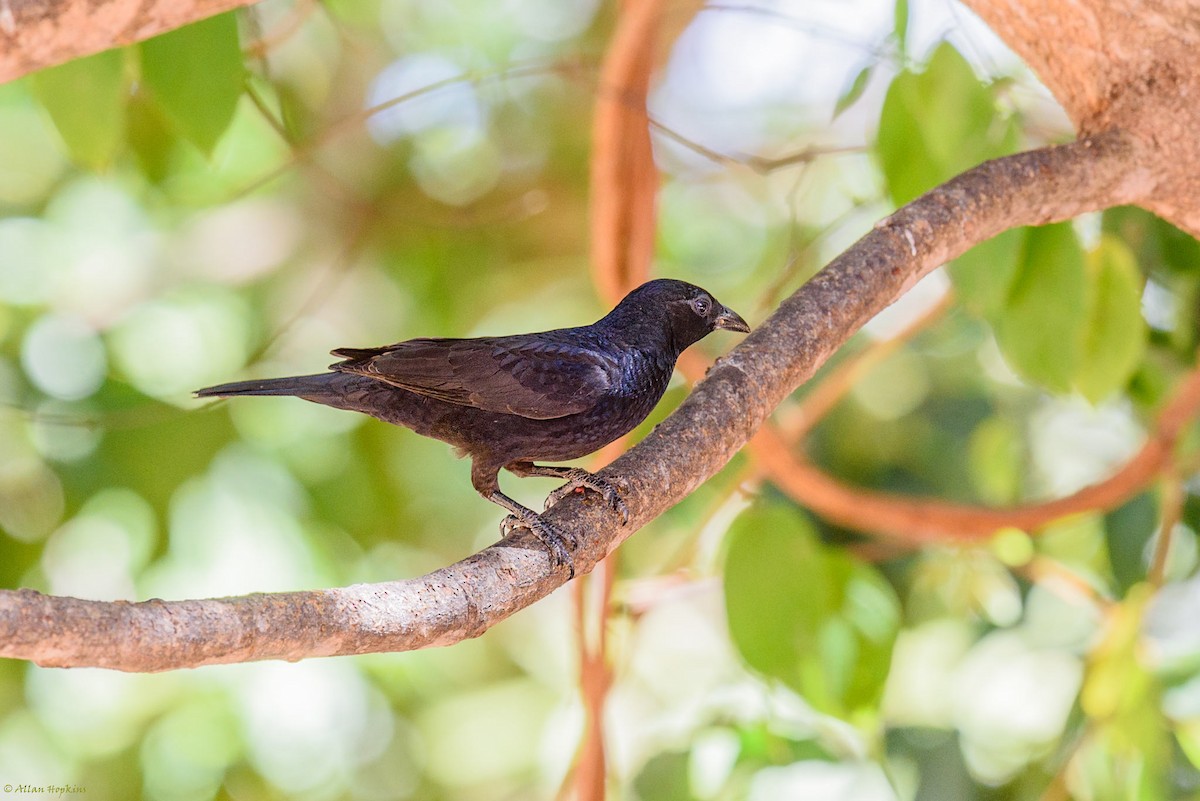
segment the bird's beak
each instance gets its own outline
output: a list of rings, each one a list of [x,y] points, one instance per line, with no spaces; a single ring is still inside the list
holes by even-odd
[[[749,333],[751,329],[741,316],[727,307],[722,307],[722,311],[718,315],[715,321],[715,328],[745,333]]]

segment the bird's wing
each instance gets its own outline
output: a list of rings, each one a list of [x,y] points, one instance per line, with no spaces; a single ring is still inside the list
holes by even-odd
[[[332,353],[347,360],[331,366],[335,370],[368,376],[425,396],[460,405],[536,419],[549,419],[575,414],[589,409],[620,380],[620,358],[601,349],[580,344],[577,337],[548,334],[470,339],[415,339],[376,349],[340,349]]]

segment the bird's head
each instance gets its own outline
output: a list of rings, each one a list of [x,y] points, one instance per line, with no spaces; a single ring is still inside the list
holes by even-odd
[[[670,279],[655,279],[639,286],[627,295],[609,316],[627,325],[640,326],[657,323],[680,353],[716,329],[748,333],[751,329],[741,316],[718,301],[708,292],[702,288],[686,282]]]

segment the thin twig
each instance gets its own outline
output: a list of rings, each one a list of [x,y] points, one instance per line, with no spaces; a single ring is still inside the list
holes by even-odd
[[[296,0],[295,4],[285,17],[274,28],[248,43],[243,48],[244,54],[249,58],[256,59],[265,57],[269,52],[298,33],[305,23],[316,9],[320,6],[317,0]]]
[[[319,150],[344,135],[360,128],[374,115],[424,96],[452,86],[464,83],[479,83],[496,79],[513,79],[553,73],[571,69],[579,62],[564,60],[548,63],[540,62],[504,66],[489,70],[468,71],[436,81],[377,104],[364,108],[333,123],[311,140],[293,147],[292,155],[281,164],[245,185],[231,195],[230,200],[248,196],[286,174],[296,166],[311,158]]]
[[[1165,469],[1160,492],[1161,521],[1156,542],[1146,580],[1156,587],[1161,586],[1164,581],[1175,528],[1182,518],[1186,496],[1183,479],[1172,462],[1168,462]]]
[[[800,267],[807,265],[819,246],[862,210],[863,206],[872,201],[857,199],[851,206],[818,231],[808,237],[802,245],[797,247],[793,244],[792,251],[784,266],[761,296],[760,309],[774,308],[778,303],[785,286],[797,280],[797,273]],[[793,226],[795,226],[795,213],[793,208]]]
[[[801,164],[806,164],[824,156],[862,153],[868,150],[867,145],[835,146],[810,146],[780,157],[767,157],[753,154],[747,155],[743,154],[735,155],[718,152],[685,135],[652,116],[648,116],[647,120],[650,127],[667,138],[716,164],[745,167],[761,175],[766,175],[780,169]]]

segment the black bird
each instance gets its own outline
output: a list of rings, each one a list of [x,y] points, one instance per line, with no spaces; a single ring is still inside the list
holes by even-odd
[[[196,396],[283,395],[363,413],[448,443],[472,458],[472,484],[481,495],[512,513],[501,526],[506,535],[514,526],[526,526],[546,545],[555,561],[574,568],[562,532],[500,491],[497,475],[502,467],[517,475],[558,477],[568,482],[549,496],[546,508],[578,487],[598,491],[627,521],[628,511],[613,485],[579,468],[534,464],[538,461],[563,461],[585,456],[625,434],[644,420],[664,394],[680,352],[716,329],[749,332],[746,322],[702,288],[677,280],[657,279],[634,289],[607,315],[592,325],[519,335],[465,339],[414,339],[378,348],[333,350],[331,354],[344,359],[322,374],[230,383],[197,390]]]

